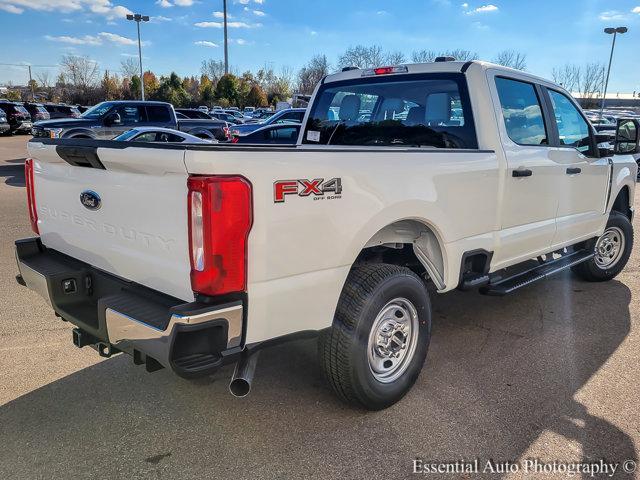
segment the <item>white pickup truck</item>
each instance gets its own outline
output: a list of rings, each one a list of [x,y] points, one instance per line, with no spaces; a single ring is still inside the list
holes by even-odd
[[[32,139],[26,164],[28,206],[35,237],[16,241],[18,281],[44,296],[58,316],[74,325],[74,344],[92,346],[104,357],[124,351],[150,371],[165,367],[186,378],[210,374],[224,364],[237,364],[230,388],[237,396],[248,393],[257,353],[265,346],[298,336],[319,335],[319,360],[331,386],[343,400],[367,409],[382,409],[399,400],[412,387],[425,361],[431,333],[430,290],[474,289],[488,295],[503,295],[569,267],[585,281],[613,279],[627,263],[633,243],[632,218],[637,166],[631,155],[639,151],[637,121],[620,121],[614,150],[601,149],[593,129],[572,97],[558,85],[528,74],[486,63],[448,61],[362,70],[353,68],[325,77],[316,88],[296,146],[151,144],[77,139]]]

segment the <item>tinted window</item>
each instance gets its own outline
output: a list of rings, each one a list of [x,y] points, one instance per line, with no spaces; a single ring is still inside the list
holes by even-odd
[[[285,127],[273,129],[269,131],[269,138],[275,140],[288,140],[297,139],[298,133],[298,129],[295,127]]]
[[[126,105],[122,105],[117,107],[112,111],[120,115],[121,123],[123,125],[134,125],[142,121],[141,108],[137,106]]]
[[[385,146],[421,146],[441,148],[477,148],[477,142],[463,76],[456,74],[424,74],[405,76],[395,79],[388,77],[375,77],[328,84],[319,91],[312,109],[303,139],[303,143],[342,145]]]
[[[162,123],[171,121],[171,116],[168,108],[160,105],[151,105],[146,107],[148,119],[149,122],[157,122]]]
[[[500,101],[505,124],[508,135],[515,143],[522,145],[548,145],[548,138],[542,113],[541,104],[533,84],[502,78],[496,78],[496,85]]]
[[[576,148],[582,152],[588,151],[590,147],[590,143],[589,126],[578,110],[571,101],[563,94],[552,90],[548,90],[552,103],[557,124],[560,144],[564,146],[570,146]]]
[[[278,123],[287,123],[294,122],[301,123],[304,116],[304,112],[289,112],[284,114],[275,122]]]
[[[133,141],[138,142],[168,142],[179,143],[184,141],[184,138],[167,132],[146,132],[136,137]]]

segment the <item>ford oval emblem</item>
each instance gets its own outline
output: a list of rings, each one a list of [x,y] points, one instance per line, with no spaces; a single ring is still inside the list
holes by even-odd
[[[84,207],[90,210],[98,210],[101,206],[101,199],[99,195],[95,192],[90,190],[84,190],[80,195],[80,201]]]

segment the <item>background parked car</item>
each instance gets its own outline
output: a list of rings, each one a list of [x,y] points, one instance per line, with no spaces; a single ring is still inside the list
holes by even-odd
[[[301,123],[305,115],[306,109],[286,109],[275,113],[265,120],[257,123],[246,123],[243,125],[239,125],[232,128],[232,134],[244,134],[249,133],[265,126],[286,123]]]
[[[130,130],[114,138],[113,140],[120,141],[162,143],[219,143],[214,139],[204,139],[182,132],[171,129],[156,127],[138,127]]]
[[[81,115],[80,111],[74,106],[59,104],[44,104],[44,108],[48,111],[50,115],[50,119],[73,118],[79,118]]]
[[[234,116],[230,114],[223,111],[213,111],[209,113],[209,114],[211,118],[214,118],[225,121],[234,125],[241,124],[242,124],[242,121]]]
[[[176,113],[180,113],[188,118],[195,119],[211,119],[212,117],[206,112],[199,109],[192,109],[179,108],[175,109]]]
[[[243,134],[234,133],[232,137],[232,143],[236,144],[240,143],[245,144],[269,144],[292,145],[296,144],[300,132],[301,124],[276,124],[262,127],[254,131]]]
[[[23,104],[24,108],[28,111],[32,118],[32,122],[43,120],[50,120],[50,115],[41,103],[24,102]]]
[[[10,126],[8,122],[6,112],[5,114],[4,110],[0,109],[0,134],[4,134],[10,131]]]
[[[242,113],[239,110],[230,108],[231,109],[224,110],[224,112],[233,116],[241,123],[245,123],[246,119]]]
[[[31,116],[22,104],[8,101],[0,101],[0,107],[6,114],[8,122],[10,126],[10,132],[14,133],[18,132],[27,133],[32,129],[32,123]]]

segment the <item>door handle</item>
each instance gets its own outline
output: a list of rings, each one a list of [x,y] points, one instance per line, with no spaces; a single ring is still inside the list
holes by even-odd
[[[570,167],[566,169],[566,174],[572,175],[581,173],[581,168],[577,167]]]
[[[519,169],[517,170],[513,170],[512,172],[512,176],[515,177],[529,177],[533,174],[532,170],[528,169]]]

